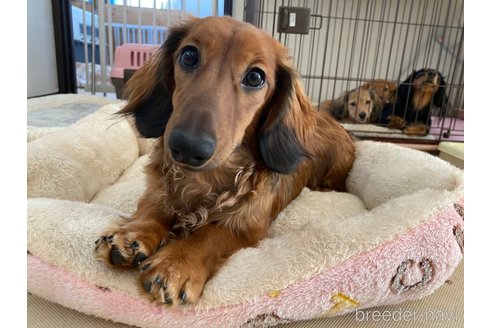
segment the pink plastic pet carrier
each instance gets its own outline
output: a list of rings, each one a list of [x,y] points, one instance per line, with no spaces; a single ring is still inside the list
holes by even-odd
[[[111,80],[116,89],[117,99],[123,99],[123,91],[124,85],[133,74],[138,69],[147,61],[149,60],[152,55],[159,47],[155,45],[137,44],[127,43],[116,47],[115,52],[114,63],[111,70]]]

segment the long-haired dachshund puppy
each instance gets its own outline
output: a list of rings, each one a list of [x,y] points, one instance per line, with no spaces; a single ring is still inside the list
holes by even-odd
[[[379,114],[383,104],[379,97],[378,97],[374,91],[363,88],[357,88],[346,92],[339,97],[333,100],[324,101],[320,103],[319,108],[320,111],[330,113],[337,121],[347,123],[355,123],[362,124],[375,122],[379,118]]]
[[[211,17],[193,20],[171,29],[165,43],[146,65],[136,72],[129,82],[127,93],[128,103],[120,113],[134,116],[137,128],[143,136],[158,139],[146,169],[147,188],[131,218],[104,232],[96,242],[96,255],[114,267],[139,267],[142,290],[157,302],[176,305],[197,302],[205,284],[232,254],[242,248],[253,246],[267,236],[267,230],[272,220],[306,187],[316,190],[344,190],[345,180],[355,157],[354,143],[348,133],[331,116],[314,110],[300,83],[300,79],[283,46],[266,33],[249,24],[226,17]]]
[[[379,79],[375,79],[377,80],[372,80],[364,82],[360,87],[360,88],[368,90],[373,90],[379,98],[383,104],[394,103],[396,99],[396,92],[398,84],[390,81]]]
[[[447,98],[446,93],[446,83],[444,77],[437,70],[425,68],[414,72],[403,82],[398,85],[396,103],[385,106],[383,115],[387,116],[387,123],[389,128],[402,129],[404,134],[411,135],[424,135],[428,134],[431,124],[431,106],[433,105],[439,108],[444,106]]]

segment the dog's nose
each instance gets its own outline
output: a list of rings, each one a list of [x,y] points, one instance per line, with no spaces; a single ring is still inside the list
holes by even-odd
[[[194,135],[175,127],[171,134],[168,143],[173,159],[178,162],[190,165],[190,166],[199,167],[212,157],[215,150],[216,144],[215,138],[207,134],[202,134]]]
[[[436,76],[436,71],[432,70],[428,70],[430,71],[427,71],[427,76],[428,78],[432,78]]]
[[[365,118],[367,114],[364,112],[360,112],[358,115],[360,119],[365,119]]]

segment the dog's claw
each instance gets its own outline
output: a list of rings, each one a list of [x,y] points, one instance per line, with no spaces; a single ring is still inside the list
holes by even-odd
[[[132,263],[132,266],[138,266],[143,261],[147,258],[147,255],[141,252],[139,252],[135,257]]]
[[[180,303],[181,305],[186,303],[186,298],[187,296],[185,291],[181,291],[179,294]]]
[[[139,246],[139,243],[137,241],[133,241],[130,246],[132,250],[133,249],[134,250],[138,250]]]
[[[101,237],[95,241],[95,244],[98,245],[106,241],[106,238],[107,237],[103,236]]]
[[[148,264],[143,265],[140,270],[142,272],[146,271],[149,267],[150,265],[150,263],[146,263]]]
[[[170,304],[168,305],[172,304],[172,300],[169,294],[170,293],[165,292],[164,295],[164,303],[166,304]]]

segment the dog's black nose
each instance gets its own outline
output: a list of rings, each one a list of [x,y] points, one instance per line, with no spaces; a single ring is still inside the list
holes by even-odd
[[[366,115],[367,115],[366,112],[361,112],[357,115],[361,118],[359,119],[365,119]]]
[[[428,78],[432,78],[436,76],[437,74],[435,70],[428,70],[426,74]]]
[[[215,138],[207,134],[191,134],[179,128],[175,128],[171,134],[168,143],[173,159],[178,162],[190,165],[190,166],[199,167],[212,157],[215,150],[216,144]]]

